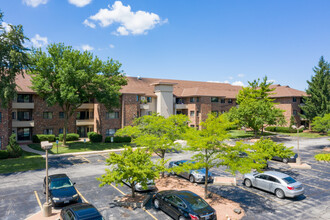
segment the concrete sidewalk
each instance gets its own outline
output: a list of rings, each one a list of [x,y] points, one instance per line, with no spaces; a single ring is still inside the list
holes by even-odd
[[[60,218],[60,211],[62,210],[58,210],[52,209],[52,215],[48,217],[44,217],[42,211],[40,211],[26,218],[26,220],[59,220]]]

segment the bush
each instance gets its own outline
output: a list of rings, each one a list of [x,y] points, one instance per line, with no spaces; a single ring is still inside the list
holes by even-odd
[[[296,133],[297,131],[298,130],[288,127],[279,127],[273,126],[269,126],[264,129],[267,131],[275,132],[284,133]],[[303,132],[303,128],[299,130],[299,132]]]
[[[9,145],[5,148],[7,148],[7,150],[9,157],[16,158],[16,157],[20,157],[22,154],[22,150],[18,143],[17,144],[16,138],[16,134],[12,134],[10,137],[9,141]]]
[[[7,159],[9,156],[9,154],[7,150],[0,150],[0,159]]]
[[[239,126],[235,124],[234,125],[230,125],[230,126],[225,129],[227,130],[238,130],[239,128]]]
[[[131,141],[131,137],[125,136],[123,137],[117,136],[112,137],[114,138],[113,142],[116,143],[130,143]],[[105,140],[106,143],[111,143],[111,137],[106,137]]]
[[[79,140],[79,134],[73,133],[69,133],[67,134],[66,135],[66,141],[74,141]],[[59,141],[63,141],[63,134],[60,134],[59,137]]]
[[[321,161],[330,161],[330,153],[326,154],[318,154],[314,156],[316,160]]]
[[[38,135],[33,135],[32,139],[33,143],[39,143],[43,141],[55,142],[55,135],[50,135],[40,134],[36,134]]]
[[[88,133],[90,141],[94,143],[98,142],[102,142],[102,135],[95,132],[89,132],[89,135]]]
[[[94,134],[96,132],[88,132],[87,135],[90,140],[90,134]]]

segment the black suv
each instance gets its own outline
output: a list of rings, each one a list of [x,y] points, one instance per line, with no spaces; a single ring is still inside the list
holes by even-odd
[[[64,205],[71,203],[77,202],[81,199],[80,198],[74,186],[76,184],[71,182],[70,178],[65,174],[58,174],[54,175],[50,175],[48,180],[49,186],[49,195],[53,206],[57,206]],[[45,194],[46,192],[46,176],[44,179],[43,188]]]
[[[191,219],[198,220],[213,220],[217,219],[216,215],[216,211],[204,200],[201,197],[190,191],[165,190],[155,194],[153,198],[153,203],[156,209],[161,209],[169,215],[174,219],[179,220]]]
[[[64,207],[61,211],[60,218],[61,216],[61,220],[104,220],[104,219],[97,209],[92,205],[87,203],[77,203],[79,204],[75,204],[68,206]]]

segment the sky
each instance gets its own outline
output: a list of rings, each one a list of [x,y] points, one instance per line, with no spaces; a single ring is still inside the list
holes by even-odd
[[[293,88],[304,90],[308,88],[307,82],[314,74],[313,67],[317,65],[320,57],[324,56],[325,60],[330,60],[330,1],[324,0],[191,0],[126,0],[119,1],[101,0],[0,0],[0,9],[4,14],[2,26],[7,27],[7,24],[23,25],[25,34],[30,40],[26,46],[42,47],[45,51],[48,44],[61,42],[76,49],[83,50],[88,50],[103,60],[112,58],[122,63],[122,70],[129,76],[139,76],[149,78],[175,79],[184,80],[221,82],[247,86],[249,81],[267,76],[269,80],[275,84],[288,85]]]

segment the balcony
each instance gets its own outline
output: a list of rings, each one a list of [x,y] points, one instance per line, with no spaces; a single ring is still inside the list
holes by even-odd
[[[140,104],[140,109],[143,110],[148,110],[149,109],[149,105],[147,104]]]
[[[76,126],[83,126],[94,125],[94,119],[82,119],[84,120],[80,119],[81,120],[77,119],[76,122]]]
[[[77,109],[93,109],[94,107],[94,103],[84,103]]]
[[[12,127],[34,127],[34,122],[33,120],[29,121],[25,121],[13,120],[12,123]]]
[[[176,104],[175,107],[177,109],[188,109],[188,105],[186,104]]]
[[[12,104],[12,108],[15,109],[34,109],[34,104],[33,102],[29,103],[31,102],[13,102]]]

